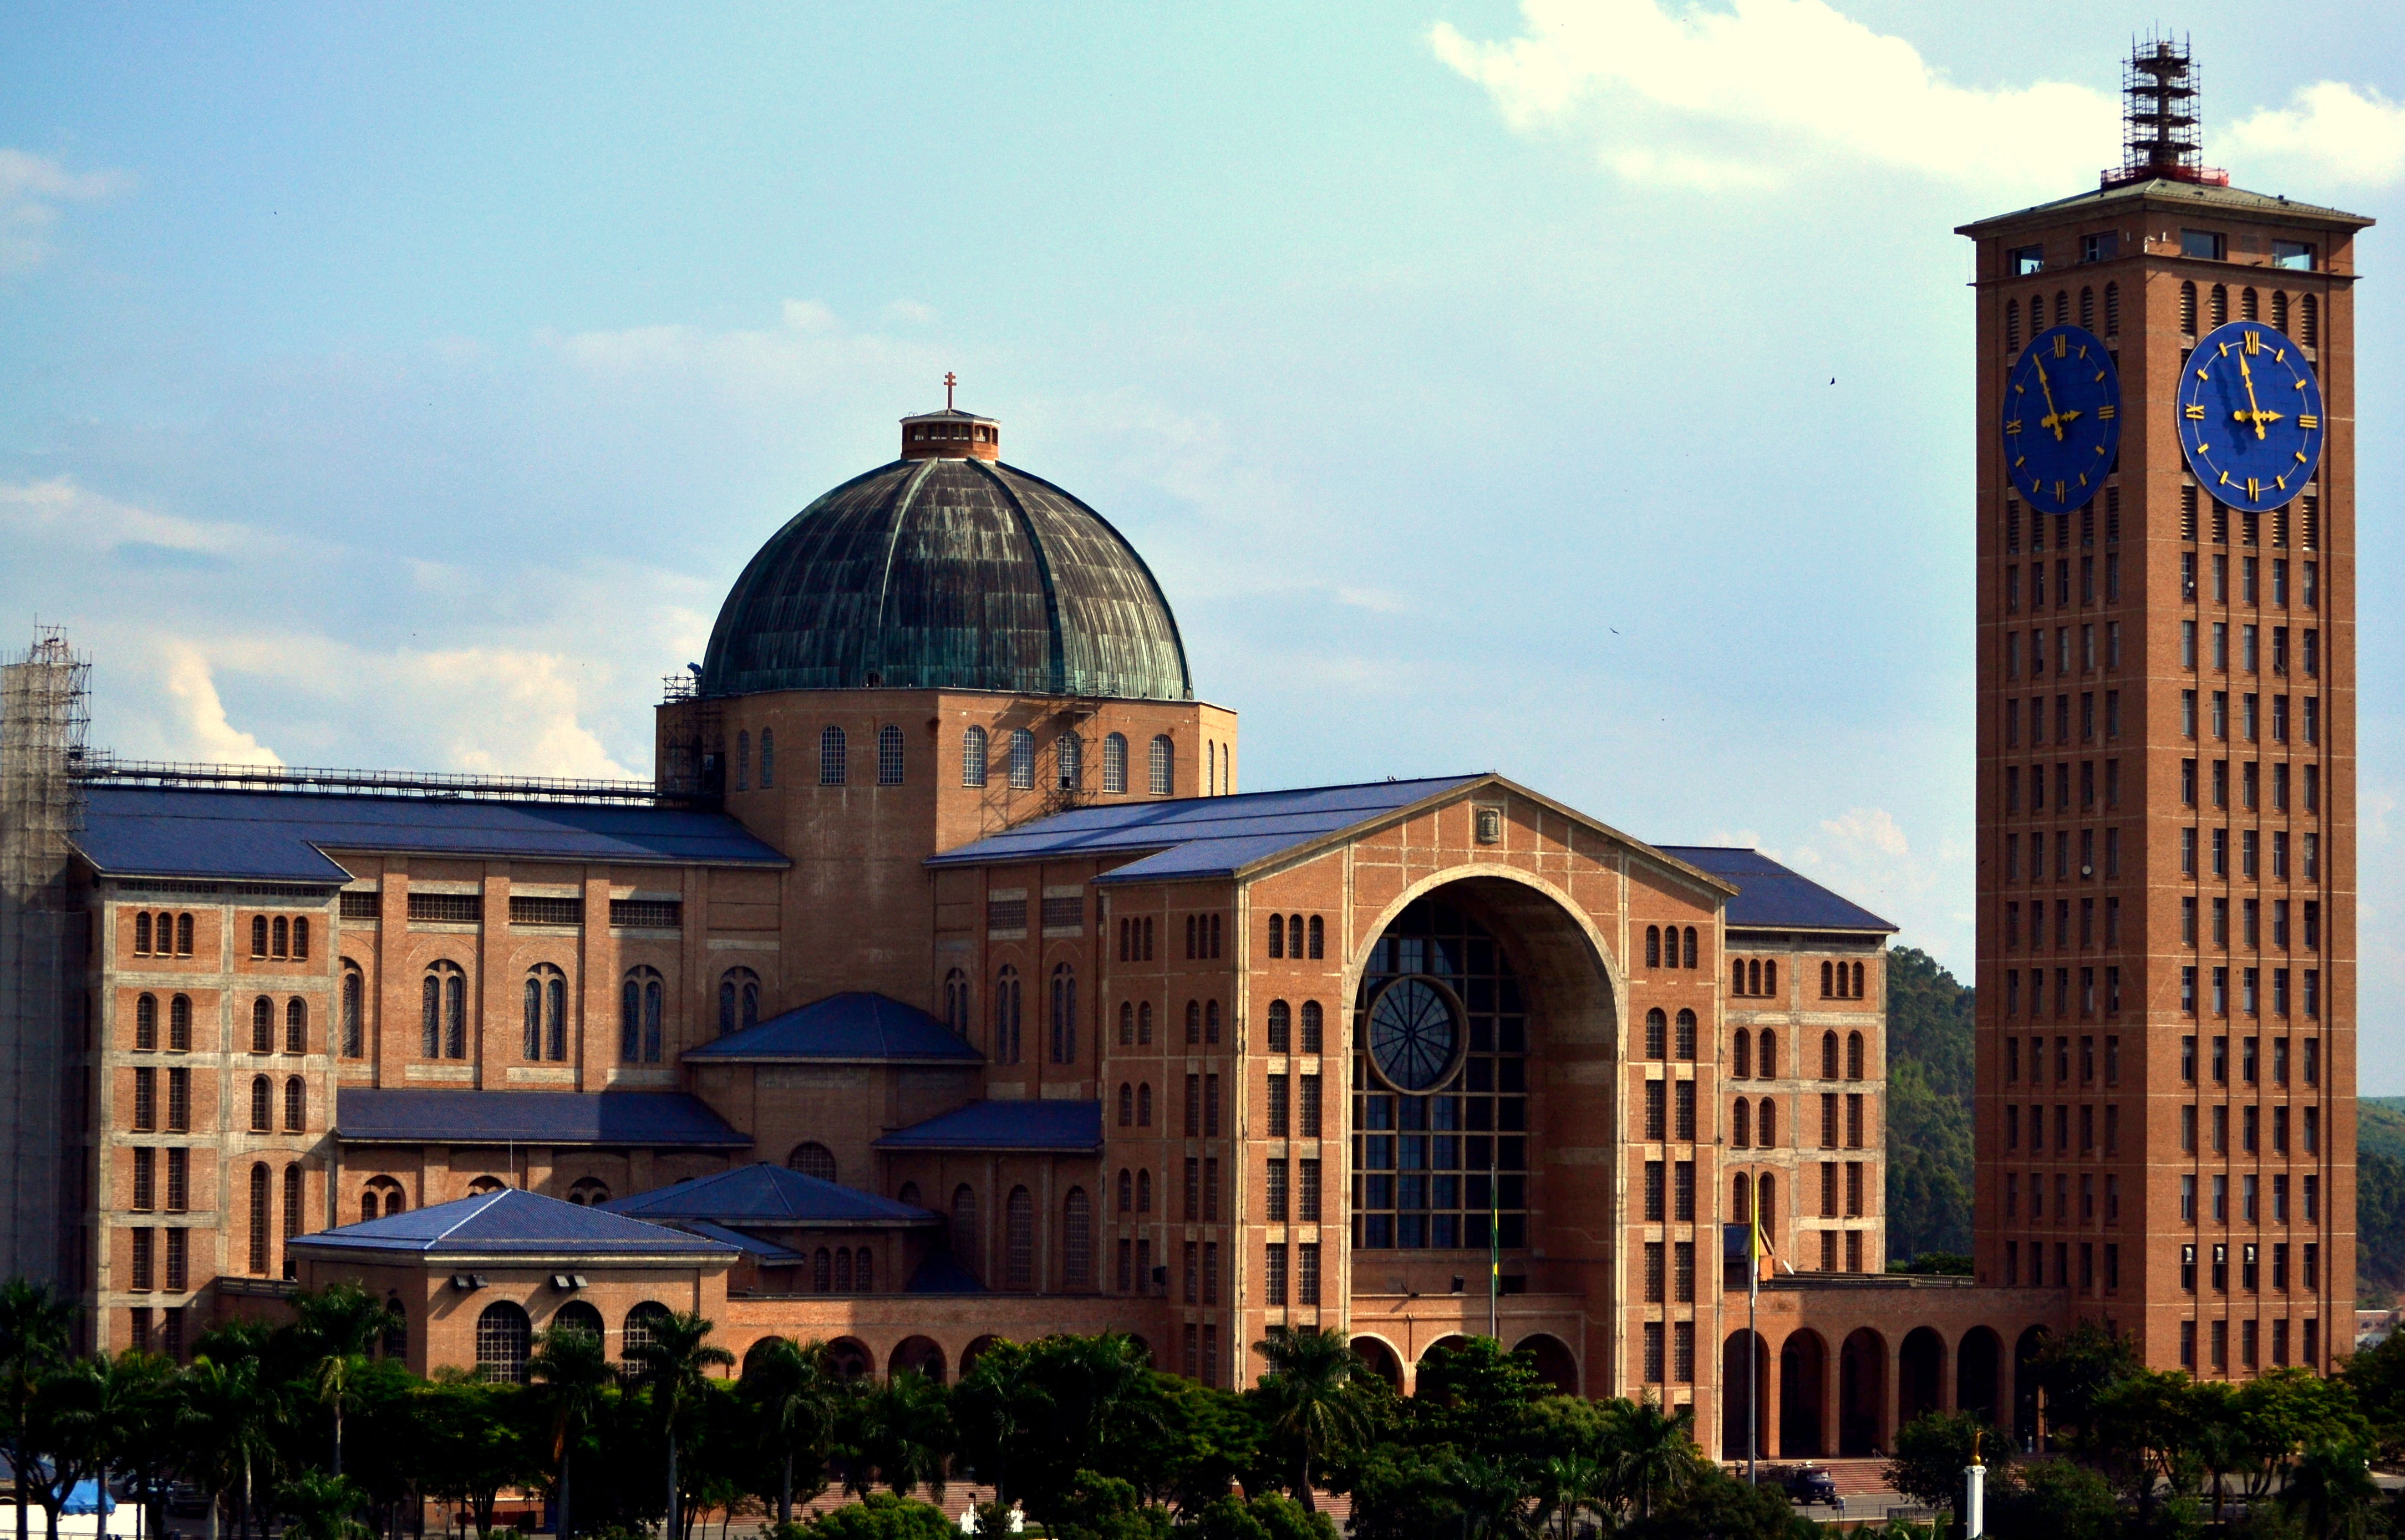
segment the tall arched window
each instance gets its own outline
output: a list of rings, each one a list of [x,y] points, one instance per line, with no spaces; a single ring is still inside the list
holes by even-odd
[[[1138,1213],[1146,1214],[1152,1212],[1152,1182],[1149,1168],[1138,1170],[1136,1200]]]
[[[566,996],[564,973],[556,967],[545,963],[530,969],[524,985],[522,1056],[531,1063],[544,1058],[564,1059],[566,1055]]]
[[[813,1292],[821,1293],[833,1292],[832,1250],[824,1246],[816,1250],[813,1270],[812,1282]]]
[[[2194,282],[2182,282],[2179,292],[2179,313],[2180,326],[2183,332],[2193,335],[2198,332],[2198,292]]]
[[[997,1064],[1016,1064],[1020,1062],[1021,1030],[1021,981],[1015,967],[1005,965],[998,973],[994,998],[993,1027],[991,1057]]]
[[[738,732],[737,753],[737,768],[736,789],[739,791],[750,789],[751,774],[751,737],[749,731]]]
[[[2247,321],[2255,321],[2259,319],[2257,290],[2251,287],[2242,289],[2241,297],[2241,318]]]
[[[363,1057],[364,1046],[364,974],[356,965],[345,963],[343,972],[340,1008],[342,1012],[342,1053],[345,1058]]]
[[[1766,996],[1775,996],[1779,994],[1778,972],[1778,964],[1776,959],[1768,959],[1764,962],[1764,982],[1763,993]]]
[[[1133,1181],[1132,1173],[1129,1168],[1121,1167],[1117,1176],[1117,1212],[1131,1215],[1133,1211]]]
[[[464,973],[457,965],[444,960],[430,964],[421,982],[421,1052],[424,1058],[464,1058],[466,1039],[466,996]]]
[[[1858,1031],[1849,1034],[1847,1044],[1847,1079],[1854,1081],[1864,1079],[1864,1041],[1863,1034]]]
[[[854,1288],[856,1293],[866,1293],[874,1292],[874,1254],[871,1249],[864,1246],[856,1250],[856,1264],[854,1279]]]
[[[272,1132],[273,1089],[269,1076],[260,1075],[254,1077],[251,1087],[250,1103],[250,1127],[253,1132]]]
[[[1059,790],[1076,790],[1083,787],[1082,739],[1073,730],[1062,734],[1056,742],[1056,763]]]
[[[1759,1178],[1756,1184],[1756,1206],[1759,1222],[1766,1235],[1771,1234],[1776,1219],[1776,1178],[1766,1173]]]
[[[1065,1289],[1081,1290],[1091,1286],[1092,1223],[1090,1201],[1082,1187],[1072,1187],[1064,1202],[1062,1283]]]
[[[1132,1082],[1120,1082],[1118,1098],[1118,1124],[1125,1129],[1133,1127],[1134,1101]]]
[[[268,1165],[260,1162],[252,1166],[249,1178],[250,1218],[249,1228],[249,1273],[262,1277],[268,1272],[272,1219],[271,1174]]]
[[[1647,1059],[1657,1061],[1666,1059],[1667,1049],[1667,1017],[1662,1010],[1656,1008],[1649,1011],[1645,1019],[1645,1055]]]
[[[760,742],[760,784],[763,789],[773,789],[775,783],[775,742],[773,729],[763,728]]]
[[[1698,967],[1698,938],[1696,928],[1693,926],[1686,926],[1683,931],[1682,968],[1691,969]]]
[[[273,920],[273,936],[271,955],[275,958],[287,958],[289,954],[289,923],[287,917],[278,916]]]
[[[850,1293],[853,1287],[853,1260],[851,1250],[849,1247],[835,1248],[834,1258],[835,1274],[834,1280],[834,1291],[840,1293]]]
[[[1115,731],[1106,736],[1104,746],[1104,791],[1107,794],[1124,794],[1127,790],[1127,741],[1124,735]]]
[[[1027,790],[1034,788],[1035,782],[1036,743],[1034,735],[1030,729],[1013,729],[1009,744],[1009,785],[1014,789]]]
[[[621,1010],[621,1061],[629,1064],[660,1063],[663,1055],[664,982],[660,974],[647,966],[630,969],[622,985]]]
[[[2059,290],[2054,299],[2054,323],[2058,326],[2068,325],[2070,320],[2070,304],[2067,291]]]
[[[176,954],[181,957],[193,955],[193,915],[189,912],[178,914],[176,922]]]
[[[965,787],[983,788],[988,783],[989,740],[986,728],[972,725],[964,732],[963,742],[962,784]]]
[[[2307,347],[2318,347],[2318,307],[2317,297],[2312,294],[2305,294],[2300,300],[2301,323],[2300,342]]]
[[[265,915],[254,915],[251,927],[251,955],[255,958],[265,958],[268,954],[269,922]]]
[[[1835,1080],[1839,1075],[1839,1050],[1837,1034],[1834,1031],[1824,1032],[1821,1058],[1821,1079]]]
[[[971,1002],[967,978],[962,969],[953,968],[947,971],[944,988],[945,1020],[956,1035],[965,1038],[970,1031]]]
[[[254,998],[251,1016],[250,1052],[257,1054],[271,1053],[274,1047],[274,1011],[273,1000],[264,995]]]
[[[1763,986],[1763,966],[1760,959],[1748,960],[1745,966],[1745,986],[1739,993],[1753,996],[1761,996],[1765,992]]]
[[[1118,1042],[1121,1047],[1132,1047],[1134,1043],[1134,1026],[1135,1011],[1133,1002],[1122,1001],[1118,1013]]]
[[[820,784],[824,785],[844,785],[848,779],[848,757],[847,738],[843,728],[831,725],[823,729],[820,743]]]
[[[1152,1006],[1149,1001],[1139,1002],[1137,1012],[1137,1041],[1140,1046],[1152,1044],[1153,1039],[1153,1016]]]
[[[2095,325],[2094,313],[2094,290],[2084,285],[2079,293],[2078,304],[2079,323],[2082,327],[2092,331]]]
[[[137,1051],[155,1051],[158,1046],[158,1004],[155,996],[146,993],[136,999],[134,1046]]]
[[[1149,786],[1152,796],[1174,796],[1174,759],[1173,741],[1166,734],[1155,736],[1151,742],[1149,755]]]
[[[756,1026],[759,1019],[760,983],[757,974],[748,968],[734,968],[724,973],[720,983],[718,1008],[718,1030],[722,1036]]]
[[[1675,1046],[1676,1058],[1681,1061],[1694,1061],[1696,1055],[1696,1018],[1693,1010],[1681,1009],[1676,1019]]]
[[[295,917],[293,922],[292,956],[296,960],[305,960],[309,957],[310,942],[310,922],[306,916]]]
[[[1268,945],[1268,956],[1273,959],[1283,959],[1286,954],[1284,916],[1273,913],[1268,919],[1267,936]]]
[[[2108,282],[2103,290],[2104,335],[2108,338],[2118,336],[2120,314],[2119,293],[2117,282]]]
[[[889,724],[880,728],[879,734],[879,784],[891,786],[905,784],[906,756],[904,731],[897,726]]]
[[[1740,1079],[1751,1078],[1751,1034],[1741,1027],[1733,1034],[1731,1058],[1733,1078]]]
[[[1221,1015],[1219,1003],[1216,998],[1204,1004],[1204,1040],[1207,1045],[1217,1045],[1221,1039]]]
[[[1740,996],[1748,993],[1746,986],[1746,962],[1742,959],[1731,959],[1731,978],[1730,988],[1732,995]]]
[[[532,1334],[530,1320],[523,1307],[505,1299],[486,1307],[479,1315],[476,1331],[477,1364],[493,1381],[514,1384],[524,1383]]]
[[[1202,1010],[1200,1001],[1188,999],[1186,1009],[1186,1043],[1190,1046],[1199,1046],[1202,1041]]]
[[[788,1168],[801,1174],[829,1182],[838,1181],[837,1160],[830,1149],[817,1141],[807,1141],[793,1149],[786,1163]]]
[[[135,917],[134,949],[135,955],[148,955],[152,949],[152,916],[147,911],[137,913]]]
[[[1851,993],[1853,997],[1860,998],[1864,997],[1865,983],[1864,966],[1858,962],[1851,965]]]
[[[2208,296],[2208,315],[2211,325],[2216,328],[2227,323],[2229,318],[2229,299],[2226,286],[2215,284],[2210,290]]]
[[[1306,1001],[1301,1008],[1300,1051],[1305,1054],[1323,1052],[1324,1027],[1324,1010],[1317,1001]]]
[[[631,1307],[625,1318],[622,1328],[622,1353],[629,1359],[654,1341],[659,1327],[668,1321],[672,1313],[667,1306],[655,1301],[643,1301]]]
[[[1733,1104],[1731,1122],[1731,1146],[1737,1149],[1747,1149],[1751,1143],[1751,1109],[1749,1101],[1743,1097],[1737,1097]]]
[[[168,1047],[171,1052],[189,1052],[192,1047],[192,1006],[188,996],[178,994],[171,998],[169,1011],[169,1031]]]
[[[1749,1223],[1751,1219],[1751,1180],[1746,1173],[1739,1172],[1733,1177],[1731,1194],[1731,1221],[1737,1223]]]
[[[1774,1148],[1777,1143],[1778,1134],[1776,1102],[1767,1096],[1760,1099],[1757,1105],[1757,1145],[1762,1148]]]
[[[1764,1079],[1777,1079],[1777,1036],[1773,1030],[1765,1029],[1759,1034],[1758,1048],[1758,1077]]]
[[[974,1276],[981,1276],[983,1269],[978,1246],[978,1211],[974,1189],[965,1182],[957,1186],[952,1195],[949,1243],[955,1260]]]
[[[1323,916],[1315,914],[1308,919],[1308,937],[1307,954],[1309,959],[1319,960],[1324,959],[1325,940],[1325,928]]]
[[[1821,996],[1824,998],[1836,998],[1836,989],[1835,982],[1835,963],[1823,960],[1821,968]]]
[[[1026,1186],[1013,1187],[1006,1202],[1006,1288],[1020,1291],[1031,1289],[1034,1281],[1034,1231],[1033,1197]]]
[[[1055,966],[1050,978],[1050,1063],[1067,1066],[1076,1061],[1076,983],[1074,969],[1065,962]]]
[[[304,1080],[297,1076],[288,1078],[284,1091],[284,1126],[286,1132],[304,1132],[306,1128],[306,1092]]]
[[[1291,1036],[1292,1015],[1291,1009],[1287,1001],[1281,999],[1271,1001],[1267,1010],[1268,1049],[1273,1053],[1291,1052]]]

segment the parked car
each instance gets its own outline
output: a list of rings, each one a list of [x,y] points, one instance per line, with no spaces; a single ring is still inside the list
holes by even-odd
[[[1786,1492],[1792,1503],[1800,1505],[1819,1505],[1835,1506],[1838,1504],[1838,1497],[1833,1478],[1826,1469],[1807,1464],[1793,1468],[1787,1474],[1784,1484]]]

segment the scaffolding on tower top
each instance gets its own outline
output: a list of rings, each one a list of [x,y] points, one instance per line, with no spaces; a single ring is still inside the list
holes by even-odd
[[[2107,189],[2152,179],[2166,178],[2214,186],[2228,186],[2229,173],[2202,165],[2200,100],[2201,74],[2186,38],[2152,37],[2135,42],[2124,72],[2124,159],[2120,167],[2101,173],[2101,184]]]

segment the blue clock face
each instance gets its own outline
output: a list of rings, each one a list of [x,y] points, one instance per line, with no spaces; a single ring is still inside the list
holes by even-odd
[[[2177,393],[2181,445],[2195,477],[2215,500],[2245,511],[2261,512],[2288,503],[2303,490],[2320,459],[2325,437],[2319,385],[2300,347],[2277,330],[2261,322],[2241,321],[2220,326],[2201,339],[2191,353]]]
[[[2062,514],[2087,503],[2101,489],[2117,449],[2120,396],[2117,372],[2103,343],[2081,327],[2059,326],[2036,335],[2016,363],[2007,382],[2003,411],[2003,440],[2011,479],[2024,499],[2038,512]]]

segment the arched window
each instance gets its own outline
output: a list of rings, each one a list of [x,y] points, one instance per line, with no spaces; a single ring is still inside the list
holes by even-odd
[[[1763,993],[1769,996],[1775,996],[1779,994],[1778,972],[1778,964],[1775,958],[1764,962],[1764,984]]]
[[[830,725],[823,729],[820,742],[820,784],[824,785],[844,785],[848,779],[848,749],[846,733],[840,727]]]
[[[273,936],[271,955],[275,958],[287,958],[289,954],[289,921],[285,917],[278,916],[273,920]]]
[[[2068,325],[2070,318],[2070,304],[2067,291],[2059,290],[2054,299],[2054,323],[2058,326]]]
[[[1033,1195],[1025,1186],[1013,1187],[1006,1202],[1006,1288],[1023,1291],[1033,1287],[1033,1268],[1034,1250]]]
[[[955,1259],[974,1275],[982,1274],[978,1247],[978,1211],[974,1189],[965,1182],[957,1186],[952,1195],[949,1233],[949,1244]]]
[[[1118,1041],[1120,1047],[1131,1047],[1134,1045],[1135,1014],[1134,1004],[1130,1001],[1122,1001],[1118,1013]]]
[[[1746,963],[1746,984],[1741,993],[1753,996],[1764,994],[1762,963],[1758,958]]]
[[[879,784],[892,786],[905,784],[906,758],[905,735],[898,726],[889,724],[880,728],[879,734]]]
[[[1185,1039],[1188,1045],[1198,1046],[1202,1043],[1202,1009],[1199,1001],[1188,999],[1186,1009],[1186,1031]]]
[[[283,1235],[288,1241],[299,1235],[302,1209],[303,1177],[302,1168],[297,1163],[288,1165],[283,1170]],[[291,1277],[297,1269],[288,1249],[286,1263],[287,1276]]]
[[[1090,1200],[1081,1187],[1072,1187],[1064,1202],[1062,1283],[1065,1289],[1081,1290],[1091,1286],[1092,1223]]]
[[[2247,321],[2255,321],[2259,319],[2257,290],[2251,287],[2242,289],[2241,297],[2241,318]]]
[[[1076,1060],[1076,982],[1073,968],[1065,962],[1055,966],[1050,978],[1050,1063],[1068,1066]]]
[[[969,1031],[971,1010],[970,993],[965,973],[957,968],[948,970],[944,985],[945,1019],[955,1034],[965,1038]]]
[[[1284,916],[1273,913],[1268,920],[1267,937],[1268,940],[1268,956],[1273,959],[1283,959],[1286,954]]]
[[[1303,916],[1298,915],[1288,916],[1286,927],[1288,944],[1287,950],[1292,958],[1302,959],[1305,954]]]
[[[2229,299],[2226,286],[2216,284],[2210,290],[2208,299],[2208,313],[2210,324],[2216,328],[2227,323],[2229,317]]]
[[[1147,1081],[1138,1086],[1137,1100],[1137,1127],[1149,1127],[1152,1123],[1152,1089]]]
[[[1127,741],[1123,733],[1112,732],[1104,739],[1104,780],[1103,790],[1107,794],[1124,794],[1127,790]]]
[[[263,915],[255,915],[252,921],[251,954],[254,958],[265,958],[268,954],[268,918]]]
[[[1036,743],[1034,735],[1030,729],[1013,729],[1009,745],[1009,784],[1012,789],[1033,789],[1035,782]]]
[[[1865,983],[1864,966],[1858,962],[1851,966],[1851,993],[1854,998],[1864,997]]]
[[[1825,1080],[1838,1079],[1838,1037],[1835,1031],[1824,1032],[1821,1059],[1821,1078]]]
[[[751,765],[751,736],[747,729],[738,733],[737,752],[737,775],[736,789],[739,791],[750,789]]]
[[[2298,340],[2307,347],[2318,347],[2318,307],[2317,297],[2312,294],[2305,294],[2300,300],[2301,322],[2301,334]]]
[[[874,1274],[873,1252],[868,1247],[860,1247],[855,1252],[854,1290],[858,1293],[865,1293],[874,1292]]]
[[[1020,1062],[1021,1021],[1021,982],[1015,968],[1006,964],[997,974],[991,1057],[997,1064],[1016,1064]]]
[[[1153,1012],[1150,1001],[1139,1002],[1137,1012],[1137,1040],[1139,1045],[1150,1045],[1153,1040]]]
[[[1746,1173],[1738,1172],[1732,1179],[1731,1200],[1731,1221],[1742,1224],[1751,1222],[1752,1195],[1751,1179]]]
[[[1836,996],[1836,991],[1834,981],[1835,977],[1835,963],[1828,961],[1823,961],[1821,968],[1821,996],[1824,998],[1833,998]]]
[[[305,1054],[308,1051],[308,1010],[306,1001],[298,996],[288,999],[285,1010],[285,1027],[284,1051],[291,1054]]]
[[[574,1181],[568,1194],[568,1201],[579,1206],[593,1207],[610,1202],[610,1191],[607,1184],[598,1179],[587,1177]]]
[[[765,789],[772,789],[775,784],[775,741],[772,729],[763,728],[760,742],[760,785]]]
[[[828,1182],[837,1182],[837,1166],[832,1151],[823,1144],[814,1141],[806,1141],[794,1149],[789,1154],[786,1164],[790,1170]]]
[[[421,1043],[422,1056],[429,1058],[464,1058],[466,1053],[466,996],[464,973],[457,964],[440,960],[429,967],[422,982],[422,1020]]]
[[[158,1046],[158,1003],[154,996],[147,993],[137,997],[135,1012],[134,1048],[138,1051],[155,1051]]]
[[[1760,1032],[1757,1047],[1758,1077],[1764,1079],[1777,1079],[1777,1037],[1775,1031],[1765,1029]]]
[[[2005,352],[2009,355],[2018,354],[2020,346],[2020,306],[2018,299],[2007,300],[2004,311]]]
[[[1864,1038],[1859,1031],[1849,1034],[1847,1044],[1847,1080],[1860,1081],[1864,1078]]]
[[[1325,928],[1323,917],[1315,914],[1308,919],[1308,939],[1307,954],[1309,959],[1319,960],[1324,959],[1325,946]]]
[[[250,1217],[249,1231],[249,1270],[252,1274],[263,1276],[268,1272],[272,1220],[270,1167],[261,1162],[252,1166],[249,1179]]]
[[[1152,1182],[1149,1168],[1139,1170],[1137,1177],[1137,1213],[1148,1213],[1152,1212]]]
[[[286,1132],[303,1132],[306,1128],[306,1098],[305,1082],[302,1077],[288,1077],[284,1091],[284,1124]]]
[[[1731,1124],[1731,1146],[1737,1149],[1749,1148],[1751,1141],[1751,1109],[1747,1098],[1737,1097],[1733,1104]]]
[[[839,1247],[834,1250],[834,1288],[836,1293],[848,1293],[851,1292],[853,1284],[853,1261],[851,1248]]]
[[[1221,1039],[1221,1017],[1219,1002],[1215,999],[1204,1003],[1204,1042],[1209,1045],[1217,1045]]]
[[[906,1181],[897,1194],[897,1200],[914,1208],[922,1207],[920,1190],[915,1181]]]
[[[1300,1052],[1306,1053],[1317,1053],[1322,1052],[1324,1034],[1324,1010],[1317,1001],[1306,1001],[1301,1008],[1301,1027]]]
[[[148,955],[152,949],[152,917],[147,911],[135,915],[134,949],[135,955]]]
[[[1291,1052],[1292,1010],[1287,1001],[1280,999],[1270,1002],[1267,1014],[1268,1048],[1273,1053]]]
[[[630,1359],[640,1349],[655,1341],[658,1329],[669,1320],[673,1312],[665,1305],[654,1301],[644,1301],[633,1307],[625,1318],[622,1329],[622,1354]]]
[[[1155,736],[1151,741],[1149,756],[1149,788],[1152,796],[1174,796],[1174,747],[1171,738],[1166,734]]]
[[[982,789],[988,783],[989,740],[986,728],[972,725],[964,732],[963,742],[962,786]]]
[[[1215,743],[1206,740],[1202,746],[1206,770],[1205,796],[1218,796],[1217,780],[1218,762]]]
[[[1645,1020],[1645,1055],[1647,1059],[1658,1061],[1666,1058],[1667,1044],[1667,1017],[1659,1008],[1649,1010]]]
[[[2179,293],[2179,314],[2181,332],[2192,335],[2198,332],[2198,293],[2194,282],[2182,282]]]
[[[759,1019],[760,984],[757,974],[746,967],[727,969],[722,977],[719,993],[719,1031],[722,1036],[756,1026]]]
[[[1757,1105],[1757,1147],[1773,1149],[1776,1145],[1778,1133],[1776,1105],[1774,1100],[1766,1096],[1760,1099]]]
[[[1769,1174],[1764,1174],[1758,1180],[1756,1185],[1756,1206],[1759,1222],[1766,1235],[1770,1234],[1776,1220],[1776,1178]]]
[[[274,1010],[272,999],[264,995],[254,998],[251,1014],[250,1053],[263,1054],[273,1053],[274,1045]]]
[[[621,1060],[626,1064],[660,1063],[663,1053],[664,982],[660,974],[647,966],[630,969],[621,987]]]
[[[1683,968],[1693,969],[1698,966],[1698,940],[1696,928],[1693,926],[1686,926],[1683,931],[1682,964]]]
[[[524,1383],[531,1339],[531,1324],[527,1313],[518,1303],[503,1300],[486,1307],[478,1317],[475,1340],[478,1365],[491,1380],[505,1383]]]
[[[1122,1214],[1132,1214],[1133,1210],[1133,1182],[1132,1172],[1128,1168],[1123,1167],[1118,1172],[1117,1184],[1117,1211]]]
[[[310,922],[306,916],[294,918],[291,956],[296,960],[307,960],[310,949]]]
[[[2118,336],[2120,315],[2119,294],[2117,282],[2108,282],[2103,290],[2104,311],[2104,335],[2108,338]]]
[[[1681,1010],[1677,1015],[1675,1039],[1676,1058],[1681,1061],[1694,1061],[1696,1055],[1696,1018],[1693,1010]]]
[[[268,1132],[272,1130],[273,1089],[270,1078],[264,1075],[254,1076],[251,1088],[250,1106],[250,1127],[253,1132]]]
[[[2082,327],[2092,331],[2095,325],[2094,313],[2094,291],[2092,288],[2083,286],[2079,293],[2078,304],[2079,323]]]
[[[816,1250],[813,1271],[813,1291],[822,1293],[832,1293],[833,1287],[832,1250],[828,1248],[821,1247]]]
[[[1125,1129],[1133,1127],[1134,1109],[1134,1095],[1132,1082],[1122,1082],[1118,1088],[1118,1124]]]
[[[470,1196],[487,1196],[503,1191],[508,1185],[500,1178],[487,1174],[475,1177],[469,1184]]]
[[[1730,987],[1732,995],[1740,996],[1746,994],[1746,962],[1742,959],[1731,959],[1731,979]]]
[[[345,963],[343,972],[341,998],[343,1056],[352,1058],[364,1056],[364,981],[362,971],[355,965]]]
[[[545,1042],[545,1013],[552,993],[549,985],[560,975],[557,968],[546,964],[537,966],[528,971],[523,989],[522,1057],[530,1063],[542,1060]],[[564,1010],[564,982],[562,978],[558,999]],[[560,1029],[564,1038],[564,1023]]]
[[[1056,741],[1056,764],[1059,790],[1081,790],[1083,783],[1082,740],[1074,730],[1062,733]]]
[[[1733,1035],[1731,1058],[1733,1078],[1743,1079],[1751,1076],[1751,1043],[1750,1032],[1739,1028]]]
[[[361,1221],[373,1221],[382,1215],[387,1217],[405,1212],[407,1201],[400,1183],[388,1177],[375,1177],[367,1182],[361,1197]]]
[[[171,1052],[189,1052],[192,1046],[192,1008],[189,996],[179,994],[171,998],[169,1013],[169,1035],[168,1047]]]

